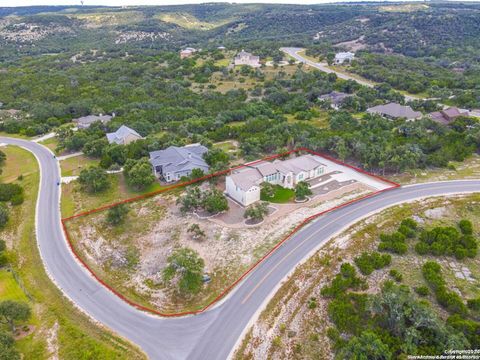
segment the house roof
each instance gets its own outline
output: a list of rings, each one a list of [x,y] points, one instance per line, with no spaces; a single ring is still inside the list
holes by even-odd
[[[82,117],[71,120],[75,123],[80,124],[85,126],[89,126],[94,123],[98,121],[102,122],[103,124],[107,123],[112,119],[111,115],[90,115]]]
[[[174,173],[184,171],[190,171],[196,168],[198,168],[208,172],[209,167],[203,158],[203,156],[208,150],[205,146],[198,144],[193,144],[182,147],[171,146],[166,149],[150,152],[150,162],[154,167],[161,166],[163,167],[163,173],[173,172]]]
[[[340,52],[335,55],[336,60],[337,59],[346,58],[350,58],[354,57],[355,54],[351,52]]]
[[[404,106],[394,102],[383,105],[380,105],[367,109],[367,112],[377,114],[383,115],[394,118],[398,118],[415,119],[421,117],[422,113],[418,111],[414,111],[410,106]]]
[[[337,105],[341,103],[347,98],[353,96],[350,94],[345,93],[341,92],[333,91],[328,94],[325,94],[318,97],[318,99],[323,100],[330,100],[333,104]]]
[[[283,160],[276,160],[272,162],[263,162],[256,164],[234,171],[230,176],[236,185],[245,191],[249,190],[252,186],[258,186],[259,182],[266,176],[279,172],[285,175],[291,172],[295,176],[303,171],[307,172],[325,164],[319,161],[317,156],[308,154],[281,161]]]
[[[317,156],[308,154],[282,161],[277,160],[274,164],[278,162],[283,171],[287,170],[287,171],[291,172],[295,175],[303,171],[310,171],[324,164],[319,161]]]
[[[263,177],[257,168],[244,168],[234,171],[230,176],[233,181],[235,185],[242,189],[243,191],[247,191],[254,186],[258,186]]]
[[[259,56],[256,56],[250,53],[245,51],[242,48],[242,51],[237,54],[235,58],[238,59],[245,58],[249,58],[251,60],[259,60]]]
[[[109,142],[110,143],[124,144],[123,143],[125,138],[129,135],[133,135],[141,139],[141,135],[139,134],[134,130],[124,125],[122,125],[118,130],[112,133],[107,133],[106,135]]]
[[[449,108],[439,111],[430,113],[429,115],[432,120],[439,123],[444,124],[448,124],[456,118],[462,115],[468,115],[468,112],[464,111],[463,112],[459,109],[455,107],[449,107]]]

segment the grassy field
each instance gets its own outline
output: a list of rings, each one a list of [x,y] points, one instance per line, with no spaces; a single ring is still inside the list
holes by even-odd
[[[27,302],[29,300],[25,294],[22,289],[16,281],[11,271],[4,269],[0,269],[0,300],[11,300]]]
[[[196,30],[210,30],[222,25],[228,23],[234,19],[226,19],[220,22],[208,22],[202,21],[198,19],[190,14],[177,12],[178,13],[167,13],[156,15],[155,17],[162,21],[175,24],[179,26],[187,29]]]
[[[36,165],[30,161],[25,161],[25,150],[18,147],[8,145],[8,146],[0,148],[7,156],[7,160],[3,168],[3,172],[0,176],[0,182],[4,182],[6,183],[11,182],[17,180],[20,175],[27,177],[37,172],[38,171]]]
[[[97,166],[100,161],[96,159],[92,159],[84,155],[80,155],[65,159],[60,161],[61,170],[61,174],[63,177],[72,176],[77,176],[80,174],[81,170],[87,167],[92,166]]]
[[[110,188],[103,192],[95,194],[89,194],[83,191],[77,181],[74,181],[68,184],[63,184],[62,186],[61,209],[63,217],[67,217],[77,213],[96,208],[117,202],[120,200],[129,198],[156,191],[161,190],[162,186],[158,182],[154,182],[152,185],[141,191],[137,191],[129,187],[126,183],[123,174],[113,174],[109,175],[110,183],[111,184]]]
[[[278,185],[274,185],[275,194],[271,197],[266,196],[263,190],[261,192],[261,199],[262,201],[266,201],[274,203],[287,203],[292,201],[295,196],[295,191],[291,189],[284,188]]]
[[[442,168],[420,169],[409,170],[401,174],[388,177],[392,180],[404,184],[423,183],[421,182],[440,181],[462,179],[480,179],[480,155],[474,154],[462,162],[450,162],[449,168]]]
[[[126,341],[95,325],[63,296],[60,291],[50,280],[44,270],[36,243],[35,232],[34,214],[39,181],[39,172],[35,157],[23,149],[8,147],[7,160],[2,179],[15,179],[21,173],[25,174],[20,184],[25,188],[25,203],[12,209],[10,220],[1,235],[6,241],[12,253],[11,260],[13,267],[30,298],[29,302],[33,311],[32,318],[29,323],[35,327],[35,331],[30,335],[18,341],[17,346],[24,359],[48,359],[51,354],[46,341],[47,337],[52,337],[55,341],[54,351],[58,354],[58,358],[67,359],[140,359],[145,358],[141,352]],[[9,278],[5,275],[0,278],[1,282],[7,284],[9,289],[13,289],[14,296],[24,298],[19,289],[14,287]],[[59,325],[59,330],[56,334],[51,331],[55,324]],[[11,153],[16,157],[8,157]],[[24,169],[29,169],[28,175]]]

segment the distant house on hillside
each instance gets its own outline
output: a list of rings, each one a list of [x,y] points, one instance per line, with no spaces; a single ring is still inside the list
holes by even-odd
[[[243,206],[247,206],[255,202],[260,200],[260,185],[265,182],[281,186],[287,188],[294,188],[299,182],[317,178],[325,173],[326,165],[321,162],[319,157],[309,154],[282,161],[278,160],[271,162],[263,162],[241,168],[233,171],[230,175],[226,177],[226,194]]]
[[[96,122],[100,122],[103,124],[107,124],[114,117],[114,113],[113,115],[90,115],[78,118],[72,120],[73,123],[75,123],[77,128],[80,129],[84,129],[89,128],[92,124]]]
[[[183,59],[192,56],[196,51],[197,53],[197,49],[189,47],[186,48],[180,51],[180,58]]]
[[[250,53],[246,52],[243,49],[234,59],[234,65],[236,66],[240,66],[245,65],[253,67],[260,67],[261,65],[259,56],[255,56]]]
[[[350,63],[353,59],[354,61],[355,54],[351,52],[340,52],[336,54],[334,59],[334,63],[340,65],[346,62]]]
[[[341,105],[347,98],[353,96],[350,94],[336,91],[332,91],[331,93],[319,96],[318,99],[322,101],[330,101],[331,105],[334,109],[338,109]]]
[[[150,152],[150,160],[155,176],[167,182],[172,182],[180,180],[184,176],[189,176],[193,169],[198,169],[203,170],[205,174],[209,171],[209,167],[203,158],[203,156],[208,150],[205,146],[198,144],[193,144],[182,147],[171,146],[166,149]]]
[[[463,111],[455,107],[449,107],[449,108],[435,112],[430,113],[429,116],[432,120],[438,123],[442,124],[447,125],[454,121],[454,120],[460,116],[468,116],[468,111]]]
[[[414,120],[418,119],[422,117],[422,113],[414,110],[409,106],[404,106],[397,103],[387,103],[389,104],[375,106],[367,109],[367,113],[373,114],[377,114],[390,119],[395,119],[404,118],[407,120]]]
[[[142,139],[142,136],[139,134],[134,130],[124,125],[122,125],[118,130],[112,133],[108,133],[106,134],[108,142],[111,144],[114,143],[121,145],[126,145],[137,140]]]

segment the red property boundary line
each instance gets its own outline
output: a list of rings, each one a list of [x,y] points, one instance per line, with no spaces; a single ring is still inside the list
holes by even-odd
[[[400,184],[338,160],[330,156],[301,147],[284,153],[271,156],[211,174],[209,174],[200,178],[172,185],[153,192],[130,198],[94,209],[76,214],[72,216],[61,219],[62,227],[69,247],[76,258],[89,273],[102,285],[118,297],[130,305],[140,310],[164,317],[177,317],[198,314],[204,312],[223,298],[239,283],[251,273],[255,268],[302,228],[313,220],[325,214],[344,207],[354,203],[401,186]],[[129,299],[110,286],[97,275],[81,257],[75,249],[66,225],[67,221],[77,218],[106,210],[120,204],[135,202],[162,193],[178,188],[219,176],[227,174],[234,170],[253,165],[260,162],[271,160],[281,157],[287,156],[293,153],[303,152],[302,151],[325,158],[335,163],[352,169],[356,171],[384,182],[392,185],[392,186],[349,201],[331,208],[315,214],[305,219],[263,256],[252,265],[236,280],[209,303],[201,309],[176,313],[164,313],[159,311],[137,303]]]

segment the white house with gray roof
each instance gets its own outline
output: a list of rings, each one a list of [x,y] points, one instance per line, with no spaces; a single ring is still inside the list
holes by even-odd
[[[143,137],[134,130],[124,125],[122,125],[118,130],[112,133],[108,133],[106,134],[108,142],[111,144],[114,143],[121,145],[126,145],[132,142],[141,139]]]
[[[256,68],[261,66],[259,56],[252,55],[252,54],[243,50],[237,54],[234,59],[234,65],[236,66],[240,66],[244,65]]]
[[[161,150],[150,152],[150,162],[153,168],[154,173],[156,177],[166,182],[172,182],[180,180],[182,177],[190,175],[193,169],[198,169],[203,170],[205,174],[209,171],[209,167],[203,158],[203,156],[208,150],[205,146],[198,144],[191,144],[183,147],[171,146],[163,150]]]
[[[367,113],[380,115],[386,118],[392,119],[396,119],[403,118],[410,121],[418,119],[422,117],[422,113],[418,111],[414,111],[410,106],[406,106],[391,102],[387,104],[375,106],[367,109]]]
[[[78,129],[84,129],[89,128],[92,124],[96,122],[100,122],[103,124],[107,124],[115,115],[113,114],[111,115],[90,115],[78,118],[72,120],[76,125]]]
[[[260,200],[260,196],[261,184],[266,182],[288,188],[294,188],[299,182],[314,179],[324,174],[327,166],[321,162],[318,156],[307,154],[282,161],[278,160],[271,162],[262,162],[250,165],[233,171],[230,175],[226,177],[226,194],[239,203],[246,206]]]

